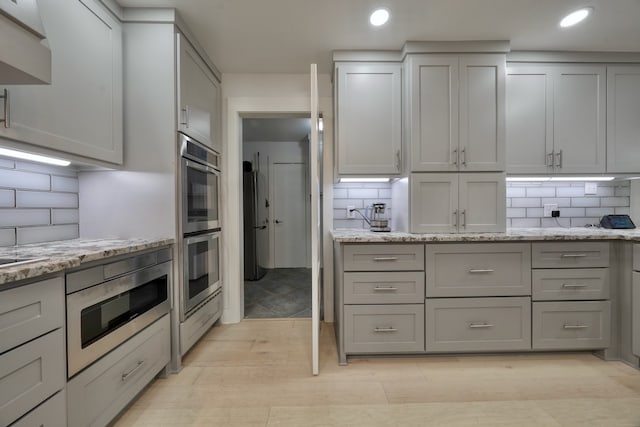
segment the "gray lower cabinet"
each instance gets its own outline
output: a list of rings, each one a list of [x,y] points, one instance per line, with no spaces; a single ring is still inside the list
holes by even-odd
[[[532,298],[537,301],[548,300],[604,300],[609,299],[610,294],[609,277],[609,268],[584,268],[582,269],[537,269],[532,271]]]
[[[184,322],[180,323],[180,349],[181,355],[185,355],[188,351],[217,320],[221,317],[222,311],[222,294],[220,293],[203,305],[188,318]]]
[[[578,302],[534,302],[532,306],[532,345],[534,350],[563,350],[586,349],[599,349],[608,347],[610,342],[610,313],[611,307],[609,301],[580,301]]]
[[[408,244],[362,244],[358,245],[344,245],[344,271],[420,271],[424,270],[424,245]]]
[[[532,268],[585,268],[608,267],[610,262],[610,250],[608,242],[546,242],[544,243],[532,243]]]
[[[424,352],[424,304],[404,304],[400,305],[348,305],[344,307],[345,349],[346,353],[391,353]]]
[[[490,351],[529,350],[531,346],[531,303],[529,297],[506,297],[502,298],[450,298],[426,299],[426,352],[473,352]]]
[[[169,315],[166,315],[130,339],[70,380],[67,385],[67,411],[69,427],[106,426],[170,361],[170,326]]]
[[[36,407],[42,402],[64,388],[66,374],[65,367],[65,344],[64,333],[61,328],[56,330],[5,353],[0,356],[0,425],[7,426]]]
[[[63,390],[57,393],[28,414],[10,426],[13,427],[32,427],[36,426],[43,427],[67,427],[65,396],[65,391]]]
[[[363,304],[414,303],[423,301],[425,294],[425,283],[424,272],[348,272],[344,273],[344,302],[347,304]]]

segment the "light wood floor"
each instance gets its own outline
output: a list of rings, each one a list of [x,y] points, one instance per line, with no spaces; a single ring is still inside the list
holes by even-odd
[[[485,356],[353,359],[348,366],[338,366],[332,327],[324,324],[321,335],[321,371],[318,377],[310,376],[310,320],[265,320],[261,319],[214,327],[183,360],[184,368],[179,374],[155,380],[122,416],[116,426],[415,426],[640,426],[640,372],[620,362],[605,362],[589,354],[545,354]]]

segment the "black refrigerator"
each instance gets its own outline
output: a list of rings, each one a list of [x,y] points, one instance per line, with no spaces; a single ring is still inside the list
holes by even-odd
[[[267,226],[259,224],[258,213],[257,171],[252,170],[251,162],[243,161],[243,187],[244,225],[244,279],[251,281],[259,280],[266,274],[266,270],[260,265],[258,246],[258,232],[266,232]]]

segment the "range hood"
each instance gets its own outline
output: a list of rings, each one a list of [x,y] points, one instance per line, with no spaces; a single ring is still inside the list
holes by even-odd
[[[45,31],[40,17],[36,0],[0,0],[0,85],[11,84],[51,84],[51,51],[45,44]]]

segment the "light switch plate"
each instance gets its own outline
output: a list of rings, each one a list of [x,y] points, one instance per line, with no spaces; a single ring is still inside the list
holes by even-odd
[[[554,203],[555,204],[544,204],[543,207],[543,217],[552,217],[552,211],[556,210],[558,209],[558,205]]]
[[[597,182],[585,182],[585,190],[584,188],[585,195],[593,195],[597,194],[597,190],[598,186]]]

